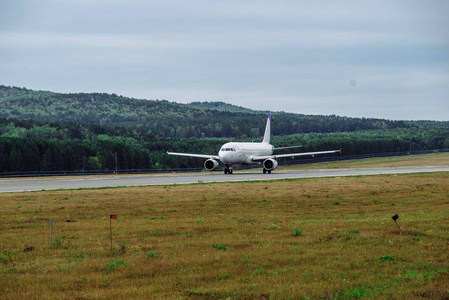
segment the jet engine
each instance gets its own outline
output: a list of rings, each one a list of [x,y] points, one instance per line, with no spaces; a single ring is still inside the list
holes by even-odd
[[[277,168],[278,164],[278,163],[275,159],[269,158],[263,162],[263,166],[267,171],[271,171]]]
[[[210,171],[212,171],[216,169],[219,165],[219,164],[216,160],[212,159],[207,159],[209,160],[206,160],[204,164],[204,168]]]

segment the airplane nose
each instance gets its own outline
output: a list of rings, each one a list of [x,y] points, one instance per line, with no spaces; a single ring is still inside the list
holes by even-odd
[[[232,160],[231,153],[229,152],[222,152],[219,154],[220,160],[224,163],[231,163],[231,158]]]

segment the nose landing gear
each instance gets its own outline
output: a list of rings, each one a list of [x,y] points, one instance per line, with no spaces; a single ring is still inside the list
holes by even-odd
[[[232,164],[226,164],[226,166],[224,170],[224,174],[233,174]]]

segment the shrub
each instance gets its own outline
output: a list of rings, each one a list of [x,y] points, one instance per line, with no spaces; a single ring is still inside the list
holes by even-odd
[[[147,257],[155,257],[153,258],[161,257],[162,255],[152,251],[150,251],[146,253]]]
[[[227,247],[223,244],[213,244],[212,247],[213,248],[217,250],[224,251],[228,250],[227,249]]]
[[[242,258],[239,260],[243,263],[247,263],[250,262],[250,259],[246,256]]]
[[[386,256],[382,256],[378,259],[381,261],[393,261],[394,259],[394,257],[393,256],[385,255]]]
[[[0,253],[0,263],[7,264],[5,263],[12,262],[14,255],[14,251],[8,250],[2,250]]]
[[[121,259],[115,259],[115,261],[114,262],[107,265],[106,270],[109,271],[113,270],[117,268],[122,265],[127,265],[127,262],[125,260]]]
[[[53,249],[67,249],[69,248],[67,238],[68,237],[64,234],[56,237],[54,242],[53,243]]]
[[[292,232],[292,236],[301,236],[303,232],[303,230],[298,227],[296,227]]]

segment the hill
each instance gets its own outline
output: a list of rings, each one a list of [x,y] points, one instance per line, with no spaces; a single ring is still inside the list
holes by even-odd
[[[255,113],[254,112],[254,111],[250,109],[239,106],[237,106],[222,102],[210,102],[207,101],[203,102],[192,102],[188,104],[191,107],[200,109],[205,110],[212,110],[230,112]]]
[[[96,93],[83,93],[67,94],[44,91],[35,91],[23,88],[0,86],[0,117],[22,120],[32,120],[48,122],[69,122],[133,128],[152,132],[164,137],[176,137],[180,138],[195,137],[199,138],[210,137],[230,137],[239,139],[254,138],[259,138],[264,127],[266,111],[254,111],[220,102],[211,102],[184,104],[175,103],[164,100],[148,100],[128,98],[114,94]],[[362,130],[382,130],[400,128],[409,128],[415,126],[414,122],[395,121],[366,118],[351,118],[335,116],[320,116],[275,112],[273,116],[273,135],[284,135],[315,132],[321,133],[338,132],[350,132]],[[434,125],[439,122],[429,122]]]

